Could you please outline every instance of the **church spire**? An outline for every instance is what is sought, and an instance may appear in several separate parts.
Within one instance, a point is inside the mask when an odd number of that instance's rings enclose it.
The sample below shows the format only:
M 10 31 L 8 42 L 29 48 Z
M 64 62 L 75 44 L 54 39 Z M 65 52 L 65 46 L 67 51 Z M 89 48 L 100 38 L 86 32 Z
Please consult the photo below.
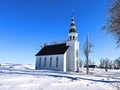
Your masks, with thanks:
M 70 28 L 68 36 L 68 40 L 71 41 L 73 41 L 74 39 L 74 41 L 78 39 L 78 33 L 76 32 L 76 28 L 74 19 L 74 15 L 73 14 L 71 21 Z
M 76 32 L 76 28 L 74 18 L 74 16 L 72 16 L 70 27 L 69 33 L 74 32 Z

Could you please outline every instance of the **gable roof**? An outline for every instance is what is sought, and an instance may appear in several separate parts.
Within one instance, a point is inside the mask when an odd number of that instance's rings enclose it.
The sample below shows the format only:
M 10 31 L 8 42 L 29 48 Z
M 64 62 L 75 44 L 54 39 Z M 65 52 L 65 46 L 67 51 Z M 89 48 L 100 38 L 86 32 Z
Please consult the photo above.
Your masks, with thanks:
M 61 43 L 63 44 L 50 45 L 43 47 L 36 55 L 36 56 L 49 55 L 53 55 L 64 54 L 68 48 L 70 46 L 66 46 L 66 43 Z

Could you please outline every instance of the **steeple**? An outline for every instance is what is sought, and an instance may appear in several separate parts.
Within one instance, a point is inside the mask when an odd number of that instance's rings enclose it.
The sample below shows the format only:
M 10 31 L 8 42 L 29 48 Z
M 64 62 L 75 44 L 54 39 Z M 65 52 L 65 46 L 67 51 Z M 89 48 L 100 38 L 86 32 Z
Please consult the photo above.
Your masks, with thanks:
M 79 39 L 76 37 L 78 37 L 78 33 L 76 32 L 76 28 L 74 18 L 74 16 L 72 16 L 70 27 L 70 29 L 68 35 L 68 40 L 71 41 Z
M 78 34 L 76 31 L 75 21 L 74 20 L 74 16 L 72 16 L 70 27 L 70 29 L 68 35 L 68 41 L 66 42 L 66 46 L 69 46 L 69 50 L 68 51 L 69 55 L 68 56 L 68 63 L 67 61 L 68 65 L 69 65 L 71 66 L 67 67 L 69 71 L 78 71 L 79 67 L 78 63 L 79 65 L 79 47 Z
M 72 16 L 70 27 L 69 33 L 74 32 L 76 33 L 76 28 L 74 18 L 74 16 Z

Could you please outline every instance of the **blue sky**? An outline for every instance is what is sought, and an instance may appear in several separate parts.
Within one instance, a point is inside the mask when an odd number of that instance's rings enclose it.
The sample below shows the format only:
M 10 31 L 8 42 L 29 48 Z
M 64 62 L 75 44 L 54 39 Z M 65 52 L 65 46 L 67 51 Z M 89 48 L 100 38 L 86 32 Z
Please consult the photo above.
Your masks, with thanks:
M 55 41 L 61 42 L 68 39 L 68 32 L 70 27 L 70 23 L 72 15 L 72 10 L 74 10 L 75 21 L 77 30 L 78 34 L 79 32 L 80 50 L 80 57 L 82 60 L 86 60 L 85 59 L 83 52 L 83 47 L 85 40 L 86 33 L 88 33 L 90 42 L 95 46 L 92 50 L 94 52 L 90 54 L 90 59 L 95 62 L 99 64 L 99 59 L 104 58 L 108 58 L 111 60 L 115 59 L 120 56 L 120 49 L 116 47 L 114 37 L 110 35 L 105 33 L 104 31 L 100 32 L 101 26 L 105 24 L 104 19 L 107 15 L 106 10 L 108 5 L 106 0 L 0 0 L 0 63 L 13 63 L 34 64 L 35 62 L 35 55 L 39 50 L 40 46 L 44 44 L 45 43 L 49 44 Z

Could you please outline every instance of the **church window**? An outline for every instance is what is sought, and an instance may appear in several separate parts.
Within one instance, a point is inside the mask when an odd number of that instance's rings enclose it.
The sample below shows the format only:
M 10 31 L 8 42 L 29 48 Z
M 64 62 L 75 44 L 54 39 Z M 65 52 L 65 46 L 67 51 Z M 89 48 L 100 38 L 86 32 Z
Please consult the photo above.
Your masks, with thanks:
M 73 36 L 73 40 L 75 40 L 75 36 Z
M 41 58 L 40 56 L 39 62 L 39 66 L 41 66 Z
M 58 57 L 56 57 L 56 67 L 58 67 Z
M 70 41 L 72 38 L 72 36 L 70 36 Z
M 44 62 L 44 67 L 46 67 L 46 58 L 47 60 L 46 56 Z
M 50 57 L 50 67 L 52 67 L 52 57 Z

